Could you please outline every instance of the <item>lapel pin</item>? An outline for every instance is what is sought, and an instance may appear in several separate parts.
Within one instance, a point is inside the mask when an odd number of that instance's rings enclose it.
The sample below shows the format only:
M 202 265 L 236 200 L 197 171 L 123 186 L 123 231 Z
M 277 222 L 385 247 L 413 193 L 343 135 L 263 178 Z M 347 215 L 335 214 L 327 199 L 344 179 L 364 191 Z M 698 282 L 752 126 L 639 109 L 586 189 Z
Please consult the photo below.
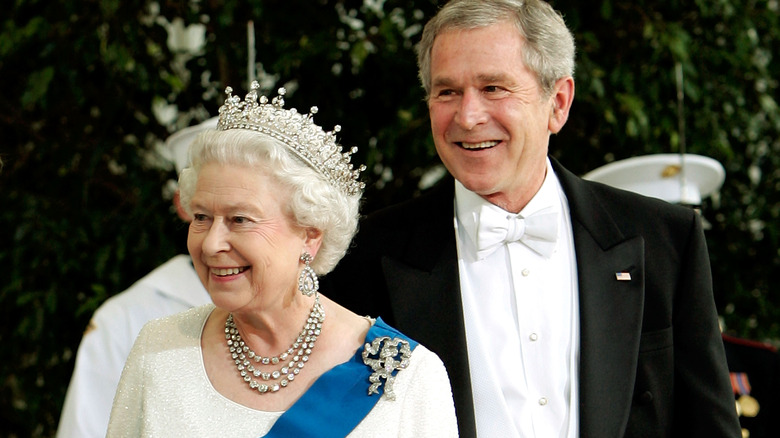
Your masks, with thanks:
M 631 280 L 631 276 L 629 272 L 616 272 L 616 279 L 619 281 L 629 281 Z

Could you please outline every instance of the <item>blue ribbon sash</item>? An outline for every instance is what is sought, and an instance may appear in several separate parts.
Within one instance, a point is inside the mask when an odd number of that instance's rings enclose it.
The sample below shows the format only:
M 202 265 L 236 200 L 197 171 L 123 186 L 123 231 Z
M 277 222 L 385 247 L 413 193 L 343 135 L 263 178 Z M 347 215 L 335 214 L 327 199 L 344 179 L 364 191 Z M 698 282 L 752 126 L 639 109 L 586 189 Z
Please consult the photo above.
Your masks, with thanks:
M 306 437 L 313 436 L 324 438 L 345 437 L 367 416 L 384 393 L 384 385 L 377 387 L 377 394 L 369 395 L 368 389 L 371 385 L 369 378 L 375 370 L 364 363 L 362 356 L 365 347 L 364 343 L 349 361 L 337 366 L 320 376 L 309 389 L 297 402 L 280 417 L 265 437 L 272 438 Z M 370 343 L 378 337 L 400 338 L 408 342 L 412 350 L 419 344 L 387 324 L 379 317 L 366 335 L 365 343 Z

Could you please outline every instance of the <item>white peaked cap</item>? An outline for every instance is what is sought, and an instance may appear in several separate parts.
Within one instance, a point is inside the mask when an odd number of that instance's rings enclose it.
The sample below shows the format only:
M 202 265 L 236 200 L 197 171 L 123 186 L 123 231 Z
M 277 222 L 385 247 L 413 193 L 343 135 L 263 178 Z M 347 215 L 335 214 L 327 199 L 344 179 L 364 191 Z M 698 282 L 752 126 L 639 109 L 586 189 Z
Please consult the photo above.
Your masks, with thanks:
M 177 172 L 180 173 L 189 163 L 189 147 L 199 133 L 212 129 L 216 129 L 219 117 L 213 117 L 197 125 L 191 126 L 178 131 L 171 135 L 165 142 L 165 149 L 168 153 L 168 157 L 174 162 Z
M 690 205 L 699 205 L 703 199 L 720 189 L 725 179 L 725 170 L 719 162 L 709 157 L 691 154 L 655 154 L 644 156 L 634 157 L 610 163 L 596 169 L 583 176 L 584 179 L 603 183 L 618 188 L 661 199 L 671 203 Z

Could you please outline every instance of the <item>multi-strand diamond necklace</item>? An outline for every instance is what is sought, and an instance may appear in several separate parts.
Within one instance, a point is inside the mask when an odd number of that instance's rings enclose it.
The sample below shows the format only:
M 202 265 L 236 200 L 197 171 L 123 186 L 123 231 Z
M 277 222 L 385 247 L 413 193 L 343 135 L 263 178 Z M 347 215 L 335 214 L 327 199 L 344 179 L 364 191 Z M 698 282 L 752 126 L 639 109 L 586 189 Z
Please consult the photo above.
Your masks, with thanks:
M 320 334 L 325 317 L 325 313 L 317 296 L 304 326 L 298 337 L 287 350 L 275 356 L 265 357 L 256 353 L 248 347 L 241 337 L 233 319 L 232 312 L 227 318 L 225 324 L 225 335 L 230 353 L 242 378 L 249 385 L 251 389 L 255 389 L 261 394 L 276 392 L 285 387 L 298 375 L 308 361 L 317 339 Z M 277 365 L 281 363 L 284 365 L 280 369 L 269 372 L 260 371 L 255 366 Z

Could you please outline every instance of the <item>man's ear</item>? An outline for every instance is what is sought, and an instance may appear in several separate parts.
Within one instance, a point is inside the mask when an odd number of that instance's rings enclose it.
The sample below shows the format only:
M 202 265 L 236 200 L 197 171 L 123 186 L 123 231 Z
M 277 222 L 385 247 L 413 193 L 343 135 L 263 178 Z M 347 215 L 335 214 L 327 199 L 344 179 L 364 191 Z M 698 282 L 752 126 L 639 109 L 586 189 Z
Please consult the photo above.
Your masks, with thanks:
M 548 122 L 548 129 L 550 133 L 557 134 L 563 127 L 568 119 L 569 112 L 572 104 L 575 92 L 574 80 L 571 76 L 567 76 L 556 81 L 550 100 L 552 105 L 551 112 Z

